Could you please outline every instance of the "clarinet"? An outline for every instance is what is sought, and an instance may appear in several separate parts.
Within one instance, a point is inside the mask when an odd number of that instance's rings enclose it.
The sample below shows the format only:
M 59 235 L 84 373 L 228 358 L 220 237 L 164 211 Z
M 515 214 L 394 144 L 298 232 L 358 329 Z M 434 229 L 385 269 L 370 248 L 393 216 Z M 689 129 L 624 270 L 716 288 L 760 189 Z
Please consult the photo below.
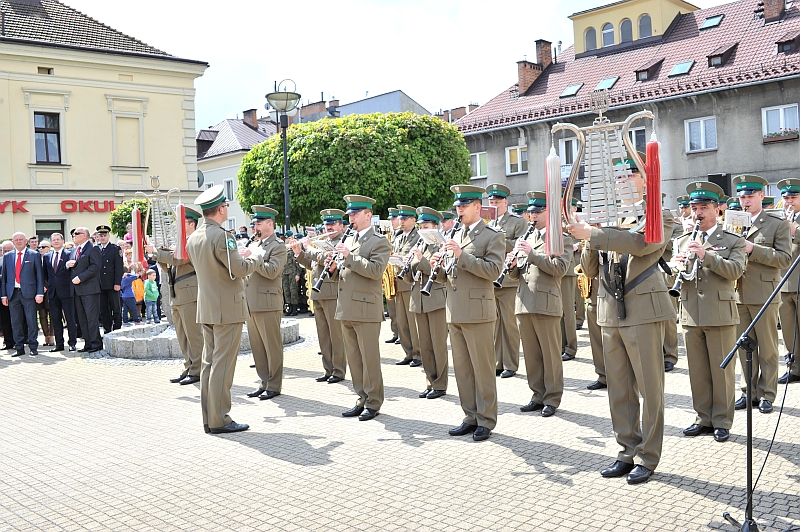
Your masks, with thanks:
M 676 298 L 680 296 L 682 285 L 684 279 L 680 270 L 676 275 L 676 279 L 673 287 L 669 289 L 669 295 Z M 699 228 L 702 220 L 698 220 L 695 225 L 689 241 L 690 242 L 694 241 L 699 230 Z M 683 264 L 684 270 L 689 261 L 689 255 L 688 252 L 684 259 Z
M 445 259 L 446 253 L 442 251 L 442 254 L 432 270 L 428 280 L 425 285 L 421 290 L 421 294 L 425 296 L 430 296 L 433 283 L 433 281 L 438 275 L 440 269 Z M 460 216 L 447 237 L 448 239 L 452 239 L 456 231 L 460 230 L 461 222 L 461 218 Z
M 411 263 L 413 259 L 413 251 L 418 248 L 422 248 L 423 245 L 425 245 L 425 241 L 421 236 L 404 260 L 403 268 L 396 274 L 396 278 L 401 280 L 405 278 L 411 267 Z
M 503 269 L 500 275 L 492 284 L 497 288 L 501 288 L 505 277 L 511 270 L 511 265 L 517 257 L 515 253 L 515 256 L 507 261 L 504 265 Z M 536 228 L 536 224 L 534 221 L 533 223 L 529 223 L 527 231 L 521 239 L 521 241 L 525 241 L 533 232 Z
M 335 261 L 340 263 L 341 259 L 341 253 L 336 253 L 329 256 L 324 263 L 322 272 L 319 278 L 312 288 L 313 292 L 320 292 L 323 284 L 326 278 L 329 277 L 329 268 L 331 263 Z M 352 234 L 352 229 L 348 228 L 343 235 L 341 243 L 344 243 L 348 236 Z

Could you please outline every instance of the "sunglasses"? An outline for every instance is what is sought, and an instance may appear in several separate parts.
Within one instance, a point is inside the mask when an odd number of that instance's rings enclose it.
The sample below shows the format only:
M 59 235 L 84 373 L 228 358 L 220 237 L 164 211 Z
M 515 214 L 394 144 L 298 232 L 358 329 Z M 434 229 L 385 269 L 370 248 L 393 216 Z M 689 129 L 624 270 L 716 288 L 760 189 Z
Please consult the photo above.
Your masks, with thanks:
M 50 249 L 50 246 L 38 246 L 38 249 Z

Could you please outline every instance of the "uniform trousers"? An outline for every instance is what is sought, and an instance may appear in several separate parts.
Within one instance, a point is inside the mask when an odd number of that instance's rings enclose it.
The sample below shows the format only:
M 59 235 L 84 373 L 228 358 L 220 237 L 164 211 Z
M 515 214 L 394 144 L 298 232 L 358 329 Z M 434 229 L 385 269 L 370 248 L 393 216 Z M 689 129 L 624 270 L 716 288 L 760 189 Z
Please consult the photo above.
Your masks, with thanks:
M 797 311 L 797 295 L 795 291 L 790 293 L 781 293 L 782 301 L 779 312 L 784 342 L 787 350 L 795 354 L 795 359 L 793 364 L 789 370 L 792 375 L 796 376 L 800 376 L 800 315 Z
M 693 404 L 697 415 L 695 423 L 707 427 L 730 429 L 733 424 L 735 396 L 735 364 L 730 364 L 723 370 L 720 365 L 736 341 L 736 325 L 702 327 L 684 326 L 684 334 Z
M 562 398 L 564 385 L 560 343 L 561 338 L 558 328 L 559 321 L 563 323 L 562 317 L 528 313 L 530 314 L 517 314 L 521 335 L 527 378 L 529 387 L 533 393 L 532 398 L 533 402 L 547 406 L 558 407 Z
M 280 392 L 282 388 L 283 365 L 284 359 L 282 336 L 280 329 L 282 313 L 279 309 L 275 311 L 264 311 L 252 312 L 247 322 L 250 343 L 257 374 L 261 380 L 261 388 L 274 392 Z
M 389 316 L 391 330 L 394 338 L 399 338 L 399 333 L 396 316 L 396 296 L 392 299 L 387 299 L 386 306 L 387 304 L 387 312 Z
M 586 308 L 586 314 L 592 358 L 595 372 L 598 376 L 597 381 L 603 384 L 607 384 L 606 373 L 602 340 L 602 332 L 601 328 L 597 323 L 597 302 L 596 295 L 589 299 Z M 598 279 L 593 279 L 592 282 L 597 283 Z
M 602 327 L 602 334 L 610 410 L 613 428 L 617 442 L 622 448 L 616 460 L 639 465 L 654 471 L 659 462 L 663 444 L 664 422 L 664 369 L 662 352 L 664 328 L 664 321 L 620 327 Z M 643 405 L 639 404 L 639 393 L 643 399 Z
M 346 373 L 346 358 L 343 339 L 341 322 L 334 319 L 337 303 L 337 299 L 314 300 L 314 313 L 324 371 L 326 376 L 332 376 L 344 378 Z
M 749 335 L 757 343 L 757 347 L 753 354 L 752 388 L 753 392 L 753 400 L 765 399 L 774 403 L 777 393 L 778 365 L 779 365 L 777 325 L 779 310 L 779 303 L 772 303 L 766 310 Z M 737 326 L 737 335 L 741 335 L 761 308 L 761 305 L 749 305 L 737 304 L 741 323 Z M 742 372 L 741 388 L 744 393 L 746 389 L 745 369 L 746 354 L 740 349 L 739 356 Z M 790 328 L 793 321 L 789 321 Z
M 411 295 L 411 290 L 403 291 L 398 290 L 394 299 L 395 300 L 396 318 L 401 345 L 405 353 L 405 360 L 420 360 L 420 355 L 419 338 L 415 320 L 413 315 L 409 310 L 409 306 Z
M 495 370 L 505 369 L 516 372 L 519 366 L 520 333 L 514 311 L 517 286 L 495 288 L 494 292 L 497 309 L 497 319 L 494 323 L 494 350 L 496 359 Z
M 677 323 L 674 319 L 665 321 L 665 330 L 663 350 L 664 356 L 664 362 L 668 361 L 675 365 L 678 361 L 678 345 L 679 341 L 677 327 Z M 673 284 L 675 279 L 673 276 L 665 276 L 665 281 L 670 288 Z M 678 308 L 678 298 L 672 298 L 673 305 L 677 314 Z
M 449 365 L 448 362 L 446 308 L 441 308 L 430 312 L 413 314 L 416 321 L 420 345 L 420 353 L 424 371 L 426 376 L 428 390 L 436 390 L 447 391 Z
M 196 322 L 197 310 L 196 300 L 179 306 L 171 305 L 171 312 L 172 320 L 175 327 L 179 345 L 184 357 L 184 373 L 193 376 L 200 376 L 203 348 L 203 335 L 201 326 Z
M 560 328 L 561 332 L 560 339 L 561 352 L 571 355 L 576 355 L 577 351 L 576 314 L 573 303 L 575 296 L 576 284 L 576 277 L 563 276 L 561 280 L 563 311 L 562 317 L 560 321 Z
M 375 410 L 379 410 L 384 400 L 384 390 L 380 360 L 379 340 L 380 322 L 360 322 L 341 320 L 342 332 L 346 354 L 354 390 L 360 396 L 356 405 Z
M 114 330 L 120 329 L 122 325 L 121 300 L 121 295 L 119 291 L 112 289 L 102 289 L 100 293 L 99 310 L 99 316 L 100 322 L 106 334 Z
M 203 418 L 203 423 L 211 428 L 220 428 L 233 422 L 229 414 L 231 407 L 231 391 L 242 332 L 242 323 L 202 325 L 204 344 L 201 368 L 201 403 Z
M 493 334 L 495 322 L 483 322 L 481 323 L 449 323 L 449 333 L 455 374 L 461 406 L 465 414 L 464 423 L 492 429 L 496 426 L 498 408 L 496 382 L 496 375 L 494 369 L 495 361 L 493 356 Z
M 574 302 L 576 313 L 576 328 L 579 324 L 581 326 L 585 323 L 586 309 L 586 303 L 577 287 L 577 277 L 573 277 L 575 286 L 574 291 L 575 295 L 574 298 Z

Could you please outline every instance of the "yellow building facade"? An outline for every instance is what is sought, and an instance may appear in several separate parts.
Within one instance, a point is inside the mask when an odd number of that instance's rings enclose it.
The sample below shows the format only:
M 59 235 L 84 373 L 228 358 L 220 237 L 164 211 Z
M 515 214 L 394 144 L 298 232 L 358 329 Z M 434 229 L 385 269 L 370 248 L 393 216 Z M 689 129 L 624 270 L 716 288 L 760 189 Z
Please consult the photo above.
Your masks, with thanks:
M 53 0 L 23 5 L 6 2 L 15 12 L 5 19 L 5 33 L 0 38 L 0 240 L 17 231 L 42 238 L 55 231 L 67 234 L 75 226 L 93 227 L 108 222 L 110 210 L 140 191 L 150 191 L 150 176 L 159 175 L 161 189 L 180 188 L 183 202 L 191 203 L 198 193 L 194 114 L 195 104 L 194 80 L 203 74 L 208 63 L 173 57 L 99 23 Z M 30 24 L 49 24 L 31 29 Z M 66 26 L 69 32 L 59 31 L 59 26 Z M 42 11 L 49 17 L 43 22 Z

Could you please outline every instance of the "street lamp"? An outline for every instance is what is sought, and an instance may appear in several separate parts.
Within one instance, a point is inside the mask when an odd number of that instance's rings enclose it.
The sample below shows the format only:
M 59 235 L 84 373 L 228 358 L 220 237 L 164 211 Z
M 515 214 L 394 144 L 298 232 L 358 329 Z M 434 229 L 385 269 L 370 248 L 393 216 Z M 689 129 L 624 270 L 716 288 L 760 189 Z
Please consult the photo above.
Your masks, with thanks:
M 279 114 L 283 148 L 284 191 L 285 226 L 284 233 L 290 228 L 290 202 L 288 172 L 287 143 L 288 113 L 294 110 L 300 101 L 301 95 L 295 92 L 296 86 L 292 80 L 287 79 L 280 82 L 277 87 L 275 92 L 269 93 L 265 96 L 270 106 Z M 287 88 L 289 83 L 291 83 L 293 90 L 288 92 Z

